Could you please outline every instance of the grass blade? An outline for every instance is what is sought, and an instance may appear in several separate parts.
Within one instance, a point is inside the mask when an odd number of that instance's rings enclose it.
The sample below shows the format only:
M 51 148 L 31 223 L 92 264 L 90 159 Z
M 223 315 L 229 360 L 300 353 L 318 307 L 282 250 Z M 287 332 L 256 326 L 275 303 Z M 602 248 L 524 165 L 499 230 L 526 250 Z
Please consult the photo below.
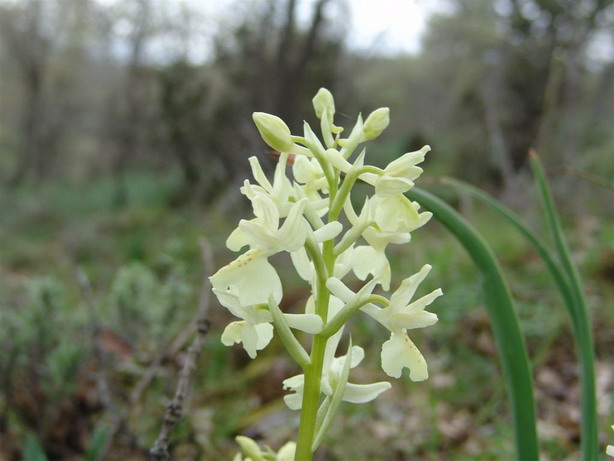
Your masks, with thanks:
M 451 232 L 452 232 L 468 252 L 482 274 L 486 306 L 490 317 L 512 411 L 517 459 L 521 461 L 537 461 L 539 457 L 536 424 L 535 404 L 529 360 L 510 293 L 496 259 L 490 248 L 478 232 L 459 214 L 443 201 L 429 193 L 414 188 L 405 194 L 411 199 L 416 201 L 424 208 L 433 213 L 434 217 Z
M 574 327 L 576 323 L 576 309 L 574 306 L 574 296 L 570 287 L 569 281 L 565 273 L 561 271 L 558 263 L 552 254 L 552 250 L 528 227 L 521 217 L 483 191 L 465 182 L 451 178 L 445 177 L 440 179 L 442 184 L 447 184 L 469 193 L 480 200 L 507 220 L 522 235 L 531 243 L 542 259 L 553 278 L 557 287 L 561 293 Z
M 596 405 L 594 358 L 594 346 L 591 327 L 591 323 L 582 288 L 581 278 L 572 260 L 571 255 L 540 160 L 535 151 L 530 151 L 530 160 L 546 216 L 546 220 L 554 241 L 561 263 L 570 283 L 570 288 L 572 293 L 575 321 L 574 335 L 576 340 L 580 359 L 580 372 L 582 411 L 581 430 L 582 437 L 581 441 L 582 455 L 585 461 L 597 460 L 599 456 L 598 427 Z

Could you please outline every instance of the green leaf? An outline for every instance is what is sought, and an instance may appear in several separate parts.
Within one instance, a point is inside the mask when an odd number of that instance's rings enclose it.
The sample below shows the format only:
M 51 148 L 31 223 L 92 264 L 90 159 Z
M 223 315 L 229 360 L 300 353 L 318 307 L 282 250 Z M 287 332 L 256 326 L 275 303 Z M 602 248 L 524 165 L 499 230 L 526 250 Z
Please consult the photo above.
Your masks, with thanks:
M 431 212 L 438 221 L 454 234 L 467 251 L 482 274 L 485 299 L 497 347 L 512 411 L 517 460 L 522 461 L 537 461 L 539 456 L 536 426 L 536 416 L 530 364 L 510 293 L 498 263 L 492 251 L 482 237 L 461 215 L 440 199 L 424 191 L 415 188 L 405 193 L 409 198 L 418 202 L 422 207 Z
M 552 196 L 539 158 L 535 152 L 531 151 L 530 159 L 544 209 L 547 223 L 553 238 L 558 255 L 569 281 L 569 285 L 573 302 L 569 302 L 574 329 L 574 335 L 580 360 L 581 401 L 582 405 L 581 434 L 581 441 L 583 460 L 588 461 L 598 460 L 599 456 L 598 425 L 595 385 L 594 354 L 594 344 L 592 335 L 591 322 L 582 288 L 581 278 L 572 258 Z
M 512 224 L 534 247 L 544 262 L 562 296 L 566 310 L 570 317 L 580 364 L 581 408 L 582 417 L 581 428 L 581 440 L 583 460 L 593 460 L 598 458 L 598 440 L 593 341 L 591 335 L 590 323 L 579 280 L 574 281 L 569 275 L 569 271 L 563 272 L 551 249 L 532 231 L 520 217 L 484 192 L 464 182 L 450 178 L 442 178 L 442 183 L 451 185 L 469 193 L 489 206 Z M 549 203 L 551 215 L 548 219 L 552 233 L 555 229 L 553 218 L 557 223 L 556 212 L 551 198 L 547 191 L 547 184 L 540 167 L 535 173 L 536 177 L 541 177 L 540 193 L 544 204 Z M 561 233 L 557 238 L 563 238 Z

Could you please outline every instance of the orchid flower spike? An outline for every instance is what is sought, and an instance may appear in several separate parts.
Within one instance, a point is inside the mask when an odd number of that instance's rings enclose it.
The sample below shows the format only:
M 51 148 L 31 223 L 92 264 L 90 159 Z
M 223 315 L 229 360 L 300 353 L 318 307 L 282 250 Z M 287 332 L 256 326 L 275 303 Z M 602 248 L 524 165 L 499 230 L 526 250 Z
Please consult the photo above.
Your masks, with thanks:
M 439 288 L 413 301 L 416 290 L 432 268 L 427 264 L 416 274 L 403 280 L 393 294 L 386 294 L 396 279 L 387 254 L 393 246 L 410 243 L 412 233 L 427 223 L 432 216 L 404 195 L 424 171 L 420 166 L 430 149 L 429 145 L 405 154 L 381 168 L 369 164 L 366 143 L 380 136 L 390 122 L 390 111 L 386 107 L 377 109 L 363 119 L 359 113 L 353 126 L 346 129 L 335 124 L 336 106 L 332 92 L 322 87 L 311 101 L 320 126 L 313 128 L 305 122 L 300 133 L 294 135 L 286 123 L 275 115 L 259 112 L 252 114 L 255 126 L 264 143 L 279 152 L 278 162 L 271 180 L 256 156 L 249 159 L 253 179 L 245 179 L 240 190 L 251 205 L 252 215 L 240 220 L 226 241 L 228 249 L 242 253 L 210 277 L 212 289 L 219 302 L 234 318 L 224 329 L 220 339 L 224 345 L 241 344 L 250 358 L 255 358 L 276 336 L 301 371 L 282 382 L 288 392 L 283 398 L 289 408 L 302 411 L 297 443 L 289 442 L 276 452 L 270 448 L 263 449 L 251 439 L 241 436 L 236 439 L 241 449 L 233 461 L 283 461 L 310 459 L 330 427 L 341 402 L 362 403 L 372 401 L 392 386 L 389 382 L 357 383 L 350 381 L 350 372 L 361 366 L 366 351 L 350 339 L 345 352 L 338 352 L 348 322 L 357 313 L 365 314 L 390 331 L 390 337 L 381 346 L 381 367 L 389 377 L 399 378 L 406 367 L 413 382 L 428 378 L 427 361 L 409 336 L 412 330 L 431 326 L 437 322 L 437 315 L 425 309 L 443 293 Z M 307 283 L 307 301 L 300 305 L 293 296 L 284 296 L 283 281 L 290 278 Z M 354 185 L 365 182 L 368 190 L 359 212 L 355 211 Z M 277 264 L 284 253 L 289 256 L 291 271 L 281 270 Z

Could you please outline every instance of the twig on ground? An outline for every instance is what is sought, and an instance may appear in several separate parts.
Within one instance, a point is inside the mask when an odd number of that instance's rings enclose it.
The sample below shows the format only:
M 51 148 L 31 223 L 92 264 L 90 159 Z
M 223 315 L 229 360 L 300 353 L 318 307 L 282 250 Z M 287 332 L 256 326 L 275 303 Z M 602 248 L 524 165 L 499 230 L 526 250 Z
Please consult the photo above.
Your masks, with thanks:
M 146 371 L 134 388 L 130 395 L 129 401 L 131 409 L 134 409 L 136 404 L 147 387 L 156 376 L 163 363 L 168 359 L 173 359 L 183 347 L 197 329 L 198 319 L 200 314 L 198 312 L 193 320 L 169 343 L 164 346 L 153 361 L 151 362 Z
M 212 259 L 212 251 L 206 239 L 201 239 L 200 243 L 205 272 L 203 289 L 201 293 L 199 308 L 196 320 L 196 335 L 186 353 L 173 399 L 166 408 L 162 425 L 159 435 L 150 451 L 151 458 L 155 460 L 170 460 L 170 455 L 168 450 L 170 433 L 183 413 L 183 405 L 189 391 L 191 373 L 196 367 L 196 361 L 201 351 L 205 338 L 210 326 L 207 316 L 210 300 L 210 287 L 207 275 L 211 274 L 213 266 Z M 182 343 L 180 334 L 174 344 Z

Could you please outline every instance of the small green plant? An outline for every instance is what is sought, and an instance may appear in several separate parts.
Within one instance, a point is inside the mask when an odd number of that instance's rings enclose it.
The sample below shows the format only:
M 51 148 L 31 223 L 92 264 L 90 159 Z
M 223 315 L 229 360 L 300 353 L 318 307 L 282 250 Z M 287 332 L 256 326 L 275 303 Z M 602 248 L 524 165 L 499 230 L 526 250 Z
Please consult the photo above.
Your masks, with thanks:
M 345 326 L 352 316 L 360 312 L 371 317 L 390 332 L 390 337 L 381 347 L 381 367 L 387 375 L 399 379 L 406 367 L 413 382 L 428 378 L 427 362 L 409 336 L 408 330 L 430 326 L 438 320 L 436 315 L 424 309 L 443 293 L 438 289 L 412 302 L 416 290 L 432 268 L 427 264 L 414 275 L 405 279 L 389 298 L 373 292 L 379 286 L 384 292 L 391 289 L 392 274 L 386 251 L 390 245 L 409 243 L 412 232 L 425 224 L 432 217 L 404 195 L 423 171 L 419 166 L 430 147 L 405 154 L 382 169 L 365 163 L 366 149 L 358 150 L 359 144 L 377 138 L 390 122 L 388 108 L 377 109 L 363 122 L 360 114 L 348 137 L 342 137 L 343 128 L 334 124 L 335 107 L 333 97 L 327 89 L 321 89 L 312 100 L 320 124 L 322 139 L 305 122 L 303 136 L 292 135 L 287 125 L 277 116 L 255 112 L 254 121 L 264 141 L 281 154 L 272 183 L 267 179 L 256 157 L 249 158 L 256 184 L 245 181 L 241 191 L 251 202 L 255 218 L 241 221 L 226 241 L 228 248 L 237 252 L 247 246 L 248 250 L 210 278 L 214 292 L 221 304 L 241 320 L 228 324 L 222 335 L 222 342 L 227 345 L 241 343 L 252 359 L 270 342 L 275 332 L 303 372 L 284 381 L 282 386 L 290 392 L 284 399 L 288 407 L 301 412 L 296 451 L 286 446 L 278 453 L 263 453 L 253 440 L 237 438 L 245 456 L 252 460 L 310 460 L 325 436 L 342 401 L 360 403 L 371 401 L 392 386 L 387 380 L 366 385 L 349 383 L 349 370 L 359 365 L 365 351 L 350 338 L 345 355 L 338 352 Z M 311 294 L 301 314 L 283 313 L 279 307 L 283 294 L 281 279 L 267 258 L 279 252 L 288 252 L 299 276 L 309 284 Z M 374 191 L 357 212 L 352 202 L 352 188 L 359 181 L 372 185 Z M 367 283 L 356 292 L 349 288 L 346 279 L 352 275 Z M 310 334 L 311 346 L 307 349 L 292 330 Z M 286 175 L 288 163 L 292 163 L 293 182 Z
M 0 346 L 2 350 L 0 357 L 0 370 L 5 381 L 3 390 L 10 393 L 19 382 L 29 382 L 42 388 L 35 390 L 42 392 L 46 400 L 58 402 L 73 391 L 80 371 L 85 352 L 74 339 L 76 333 L 84 319 L 80 312 L 75 312 L 67 298 L 61 285 L 51 277 L 32 280 L 27 287 L 28 303 L 21 309 L 0 309 Z M 56 325 L 62 325 L 62 331 L 58 329 Z M 12 399 L 6 398 L 7 403 Z
M 50 428 L 62 418 L 62 408 L 68 408 L 83 375 L 82 371 L 87 363 L 88 351 L 84 345 L 85 333 L 81 332 L 85 318 L 70 301 L 63 286 L 52 277 L 31 280 L 26 287 L 27 301 L 19 308 L 9 307 L 0 309 L 0 400 L 0 418 L 11 425 L 17 422 L 22 430 L 26 431 L 24 456 L 28 459 L 46 459 L 40 445 L 49 434 Z
M 109 292 L 83 302 L 72 298 L 66 285 L 51 277 L 33 279 L 26 285 L 23 305 L 0 307 L 0 422 L 23 436 L 24 456 L 28 459 L 42 459 L 43 455 L 53 459 L 81 449 L 87 450 L 85 459 L 97 459 L 112 435 L 104 424 L 106 417 L 112 417 L 113 410 L 104 399 L 122 402 L 120 395 L 97 396 L 89 401 L 84 398 L 94 379 L 99 387 L 102 377 L 112 383 L 118 376 L 116 365 L 118 357 L 105 348 L 104 337 L 96 334 L 102 328 L 127 342 L 137 354 L 136 360 L 140 363 L 149 364 L 153 353 L 159 353 L 159 341 L 169 341 L 185 323 L 187 310 L 183 309 L 192 295 L 192 289 L 186 281 L 185 267 L 169 256 L 167 263 L 169 267 L 164 276 L 159 276 L 147 266 L 135 263 L 120 268 L 113 279 Z M 69 448 L 65 448 L 73 426 L 78 427 L 81 435 L 84 427 L 92 429 L 90 436 L 81 438 Z M 103 316 L 95 310 L 103 304 L 107 308 Z M 97 347 L 101 349 L 106 366 L 96 352 Z
M 185 320 L 186 311 L 181 308 L 187 304 L 192 292 L 191 288 L 185 281 L 185 276 L 182 265 L 174 263 L 178 266 L 162 279 L 155 274 L 153 270 L 141 263 L 134 262 L 119 269 L 112 283 L 108 297 L 107 316 L 110 327 L 116 329 L 118 334 L 134 347 L 147 351 L 155 350 L 159 345 L 160 341 L 167 341 L 170 337 Z

